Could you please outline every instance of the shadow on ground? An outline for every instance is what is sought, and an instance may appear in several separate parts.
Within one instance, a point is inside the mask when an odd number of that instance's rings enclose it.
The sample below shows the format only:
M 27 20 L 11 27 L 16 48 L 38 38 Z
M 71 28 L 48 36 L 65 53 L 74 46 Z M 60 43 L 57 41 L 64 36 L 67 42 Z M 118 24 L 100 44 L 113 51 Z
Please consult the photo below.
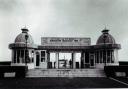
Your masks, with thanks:
M 108 78 L 102 77 L 104 78 L 98 78 L 92 77 L 88 78 L 90 77 L 84 78 L 63 78 L 59 77 L 55 78 L 51 77 L 53 78 L 22 78 L 18 79 L 14 78 L 8 78 L 0 79 L 0 89 L 40 89 L 45 88 L 43 89 L 50 88 L 60 89 L 75 88 L 128 88 L 128 86 L 115 81 Z

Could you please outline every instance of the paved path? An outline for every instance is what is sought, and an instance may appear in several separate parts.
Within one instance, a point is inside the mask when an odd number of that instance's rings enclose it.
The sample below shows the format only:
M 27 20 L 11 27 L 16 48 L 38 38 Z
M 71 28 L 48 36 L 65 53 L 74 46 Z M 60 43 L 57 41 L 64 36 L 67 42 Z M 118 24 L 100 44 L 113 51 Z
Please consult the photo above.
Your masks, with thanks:
M 0 89 L 66 89 L 70 88 L 68 89 L 77 88 L 128 88 L 128 85 L 124 84 L 108 78 L 102 77 L 104 78 L 93 78 L 95 77 L 89 78 L 90 77 L 86 78 L 30 78 L 20 79 L 8 78 L 4 79 L 0 79 Z

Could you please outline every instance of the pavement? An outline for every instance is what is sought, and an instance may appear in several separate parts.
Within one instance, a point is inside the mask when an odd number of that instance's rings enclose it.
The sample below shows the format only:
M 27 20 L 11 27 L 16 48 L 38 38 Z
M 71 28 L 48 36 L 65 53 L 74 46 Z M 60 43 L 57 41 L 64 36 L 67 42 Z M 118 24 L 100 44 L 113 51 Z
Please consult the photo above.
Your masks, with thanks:
M 123 79 L 117 78 L 117 79 L 102 77 L 85 77 L 81 78 L 79 77 L 75 78 L 71 77 L 67 78 L 69 77 L 55 77 L 57 78 L 53 77 L 48 77 L 44 78 L 18 78 L 20 79 L 14 78 L 8 78 L 0 79 L 0 89 L 67 89 L 82 88 L 82 89 L 87 88 L 128 88 L 128 80 L 127 78 Z

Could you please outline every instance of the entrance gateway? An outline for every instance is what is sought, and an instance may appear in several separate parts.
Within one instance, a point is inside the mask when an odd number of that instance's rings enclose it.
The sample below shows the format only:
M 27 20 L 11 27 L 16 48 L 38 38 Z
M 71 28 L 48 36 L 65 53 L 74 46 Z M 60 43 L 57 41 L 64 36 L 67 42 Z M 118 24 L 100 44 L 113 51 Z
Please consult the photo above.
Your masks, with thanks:
M 86 52 L 86 57 L 88 61 L 86 63 L 88 65 L 90 65 L 90 67 L 94 67 L 95 65 L 94 66 L 94 61 L 95 59 L 93 54 L 92 54 L 87 50 L 83 50 L 82 46 L 83 47 L 87 47 L 90 46 L 91 43 L 90 38 L 77 38 L 61 37 L 42 37 L 41 40 L 41 45 L 39 47 L 40 50 L 36 50 L 36 56 L 40 55 L 40 62 L 37 56 L 36 59 L 36 63 L 37 63 L 38 60 L 38 63 L 38 64 L 41 64 L 36 66 L 36 68 L 51 68 L 49 69 L 56 68 L 63 69 L 67 68 L 65 69 L 76 68 L 80 68 L 82 67 L 81 64 L 85 66 L 85 62 L 81 60 L 85 60 L 85 59 L 84 55 L 82 59 L 82 53 L 85 52 Z M 90 60 L 92 61 L 89 61 Z
M 28 35 L 28 30 L 27 28 L 23 28 L 21 33 L 17 36 L 14 42 L 14 43 L 9 44 L 9 47 L 12 51 L 12 65 L 27 65 L 29 69 L 63 69 L 87 69 L 104 68 L 104 65 L 118 65 L 118 49 L 122 48 L 121 47 L 119 43 L 118 45 L 115 41 L 115 40 L 112 35 L 109 34 L 109 30 L 108 30 L 105 28 L 102 32 L 102 34 L 98 39 L 96 43 L 96 45 L 91 45 L 91 38 L 81 37 L 41 37 L 41 45 L 35 45 L 31 35 L 29 33 Z M 27 39 L 25 38 L 28 37 Z

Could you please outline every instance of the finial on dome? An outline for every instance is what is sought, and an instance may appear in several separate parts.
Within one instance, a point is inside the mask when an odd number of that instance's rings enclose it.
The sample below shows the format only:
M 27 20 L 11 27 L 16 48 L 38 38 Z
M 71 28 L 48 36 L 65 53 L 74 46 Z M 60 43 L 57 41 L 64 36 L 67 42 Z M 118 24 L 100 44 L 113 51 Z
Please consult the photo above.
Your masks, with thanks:
M 106 28 L 106 25 L 103 31 L 102 29 L 102 33 L 104 34 L 108 34 L 109 30 Z
M 27 33 L 29 31 L 26 26 L 20 30 L 22 30 L 22 33 Z

